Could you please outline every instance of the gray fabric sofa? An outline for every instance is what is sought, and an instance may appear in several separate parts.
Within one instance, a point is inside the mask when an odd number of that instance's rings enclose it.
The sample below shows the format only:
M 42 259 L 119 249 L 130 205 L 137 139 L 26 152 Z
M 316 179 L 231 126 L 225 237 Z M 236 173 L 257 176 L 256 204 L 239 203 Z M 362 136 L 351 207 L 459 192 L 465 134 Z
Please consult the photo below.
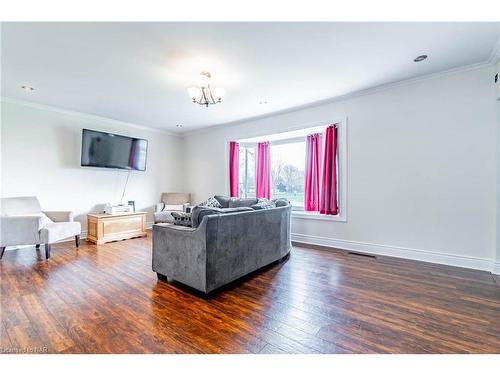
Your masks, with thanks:
M 204 216 L 196 228 L 164 224 L 157 224 L 153 226 L 153 253 L 152 268 L 161 280 L 163 277 L 175 280 L 205 293 L 209 293 L 235 280 L 288 255 L 291 249 L 291 231 L 290 226 L 291 206 L 288 202 L 282 206 L 268 209 L 256 210 L 250 209 L 242 211 L 226 210 Z

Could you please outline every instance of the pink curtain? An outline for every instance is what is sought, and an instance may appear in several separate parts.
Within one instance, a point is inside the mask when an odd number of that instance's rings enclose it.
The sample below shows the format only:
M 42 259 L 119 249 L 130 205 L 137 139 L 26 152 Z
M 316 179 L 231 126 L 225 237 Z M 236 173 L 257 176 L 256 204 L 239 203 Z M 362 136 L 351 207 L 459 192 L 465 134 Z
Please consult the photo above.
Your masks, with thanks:
M 232 141 L 229 144 L 229 173 L 230 195 L 232 197 L 239 197 L 239 143 Z
M 306 211 L 319 211 L 320 171 L 320 152 L 321 134 L 313 134 L 306 137 L 306 158 L 305 181 L 305 195 L 304 206 Z
M 320 199 L 320 213 L 330 215 L 338 215 L 337 188 L 337 128 L 335 125 L 331 125 L 326 129 L 324 157 Z
M 257 198 L 265 198 L 270 199 L 271 172 L 270 163 L 270 146 L 269 142 L 262 142 L 257 144 L 257 165 L 256 188 L 256 192 Z

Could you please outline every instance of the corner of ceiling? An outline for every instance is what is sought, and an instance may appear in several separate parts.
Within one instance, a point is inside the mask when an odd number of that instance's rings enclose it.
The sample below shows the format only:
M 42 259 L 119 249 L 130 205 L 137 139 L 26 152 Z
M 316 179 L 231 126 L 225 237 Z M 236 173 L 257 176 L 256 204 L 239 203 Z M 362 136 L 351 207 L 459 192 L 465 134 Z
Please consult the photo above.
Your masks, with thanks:
M 488 60 L 488 63 L 495 65 L 499 60 L 500 62 L 500 29 L 499 31 L 499 35 L 496 44 L 493 49 Z

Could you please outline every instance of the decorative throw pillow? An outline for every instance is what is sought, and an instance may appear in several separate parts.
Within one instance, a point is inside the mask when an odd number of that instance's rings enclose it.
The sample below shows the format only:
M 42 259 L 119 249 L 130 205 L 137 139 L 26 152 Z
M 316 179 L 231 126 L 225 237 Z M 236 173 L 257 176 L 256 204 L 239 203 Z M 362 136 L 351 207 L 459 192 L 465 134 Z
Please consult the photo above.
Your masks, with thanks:
M 276 204 L 272 201 L 265 198 L 259 198 L 257 203 L 251 206 L 252 209 L 257 210 L 265 209 L 276 208 Z
M 213 197 L 210 197 L 204 202 L 199 205 L 201 206 L 210 207 L 221 208 L 223 208 L 222 207 L 218 200 Z
M 174 219 L 174 225 L 178 225 L 191 227 L 192 226 L 191 215 L 190 213 L 180 212 L 172 212 L 171 214 Z

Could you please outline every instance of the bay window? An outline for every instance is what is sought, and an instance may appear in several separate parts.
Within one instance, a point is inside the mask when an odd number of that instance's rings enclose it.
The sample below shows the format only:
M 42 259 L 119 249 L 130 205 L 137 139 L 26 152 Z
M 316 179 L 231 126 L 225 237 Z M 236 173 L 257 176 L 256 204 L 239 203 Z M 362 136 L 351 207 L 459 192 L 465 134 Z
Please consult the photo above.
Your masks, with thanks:
M 335 168 L 337 177 L 336 184 L 336 193 L 338 204 L 338 214 L 323 215 L 317 211 L 305 210 L 305 189 L 307 156 L 308 152 L 306 139 L 309 134 L 318 134 L 320 145 L 319 169 L 321 174 L 324 152 L 325 132 L 328 125 L 324 125 L 306 128 L 287 132 L 237 140 L 239 147 L 239 197 L 244 198 L 256 198 L 256 183 L 257 145 L 261 142 L 270 142 L 270 178 L 271 182 L 270 193 L 270 199 L 285 198 L 291 202 L 294 216 L 298 218 L 311 218 L 316 219 L 346 221 L 346 157 L 345 152 L 346 142 L 345 121 L 335 123 L 336 133 L 338 130 L 338 139 L 336 152 L 337 156 Z M 320 182 L 322 177 L 320 173 Z

